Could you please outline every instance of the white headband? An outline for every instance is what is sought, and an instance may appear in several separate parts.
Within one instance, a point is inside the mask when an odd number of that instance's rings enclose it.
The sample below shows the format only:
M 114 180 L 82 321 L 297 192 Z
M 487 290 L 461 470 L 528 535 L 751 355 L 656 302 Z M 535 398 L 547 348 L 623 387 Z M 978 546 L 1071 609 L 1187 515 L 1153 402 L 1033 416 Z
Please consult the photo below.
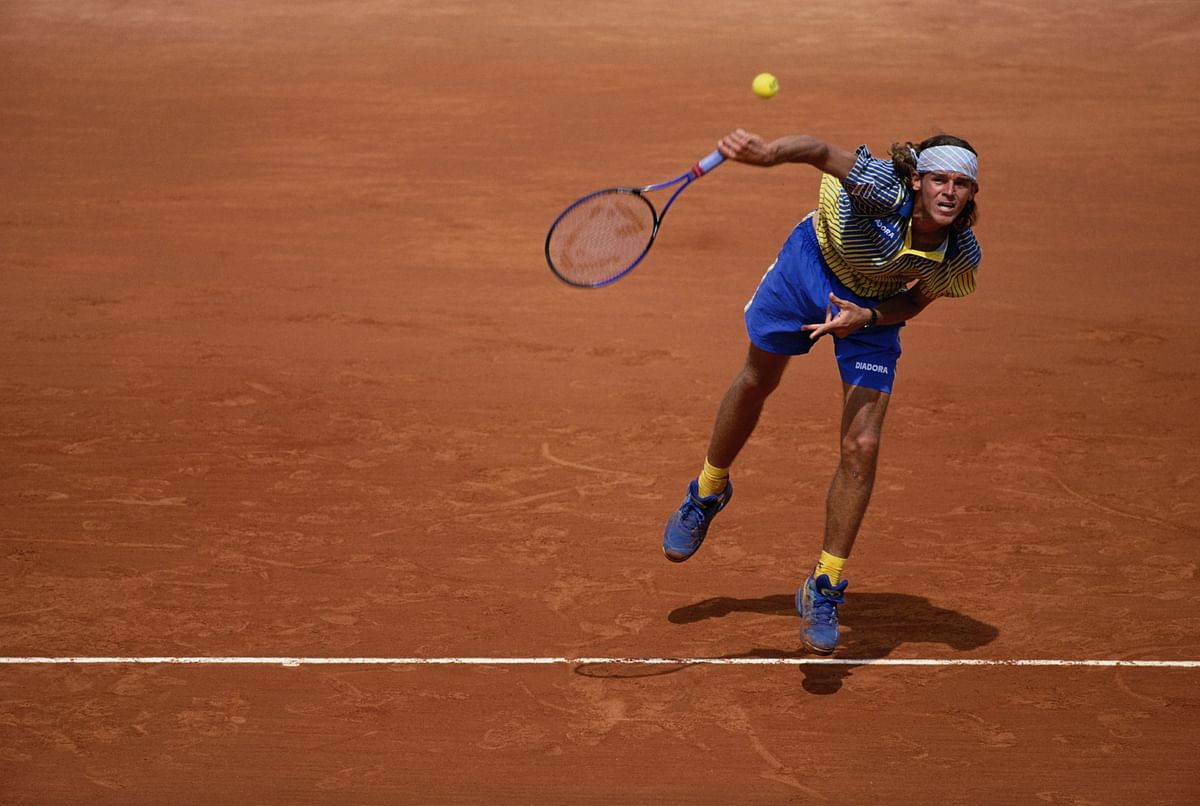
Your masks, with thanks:
M 930 172 L 955 172 L 963 175 L 975 181 L 977 177 L 977 158 L 975 154 L 966 148 L 948 145 L 940 145 L 926 148 L 920 152 L 917 162 L 917 172 L 922 174 Z

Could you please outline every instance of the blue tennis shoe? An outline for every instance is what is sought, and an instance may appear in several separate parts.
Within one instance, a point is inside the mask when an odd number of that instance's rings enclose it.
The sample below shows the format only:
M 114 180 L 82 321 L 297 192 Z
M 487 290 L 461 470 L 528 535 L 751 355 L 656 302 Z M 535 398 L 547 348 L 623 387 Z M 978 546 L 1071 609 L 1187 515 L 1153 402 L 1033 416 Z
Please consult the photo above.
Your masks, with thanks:
M 683 562 L 692 556 L 700 547 L 704 540 L 712 520 L 727 504 L 732 497 L 733 489 L 732 482 L 728 482 L 724 490 L 719 494 L 701 498 L 699 494 L 697 480 L 692 480 L 683 503 L 667 522 L 663 540 L 663 551 L 667 558 L 674 562 Z
M 822 574 L 814 579 L 811 574 L 797 592 L 796 605 L 801 618 L 801 636 L 803 645 L 809 650 L 819 655 L 831 655 L 834 651 L 839 640 L 838 606 L 844 602 L 844 592 L 848 584 L 848 580 L 842 580 L 837 586 L 831 585 L 828 575 Z

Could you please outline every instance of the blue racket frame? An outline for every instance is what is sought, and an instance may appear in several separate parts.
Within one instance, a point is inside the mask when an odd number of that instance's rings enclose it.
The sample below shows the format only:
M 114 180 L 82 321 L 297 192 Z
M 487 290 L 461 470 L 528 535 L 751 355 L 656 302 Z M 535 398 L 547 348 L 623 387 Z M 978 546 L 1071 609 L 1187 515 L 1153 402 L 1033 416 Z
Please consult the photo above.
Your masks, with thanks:
M 545 243 L 545 254 L 548 266 L 555 276 L 568 285 L 578 288 L 599 288 L 609 285 L 626 276 L 643 261 L 655 241 L 662 222 L 670 208 L 681 193 L 693 182 L 718 167 L 726 159 L 715 149 L 681 175 L 670 180 L 641 187 L 615 187 L 602 189 L 581 197 L 563 210 L 553 222 L 548 232 Z M 599 196 L 614 193 L 631 194 L 638 197 L 647 204 L 653 216 L 653 225 L 646 245 L 638 256 L 628 265 L 612 276 L 595 282 L 581 282 L 563 274 L 555 265 L 551 257 L 551 242 L 558 224 L 575 209 Z M 644 194 L 669 188 L 678 184 L 679 186 L 670 196 L 660 212 Z

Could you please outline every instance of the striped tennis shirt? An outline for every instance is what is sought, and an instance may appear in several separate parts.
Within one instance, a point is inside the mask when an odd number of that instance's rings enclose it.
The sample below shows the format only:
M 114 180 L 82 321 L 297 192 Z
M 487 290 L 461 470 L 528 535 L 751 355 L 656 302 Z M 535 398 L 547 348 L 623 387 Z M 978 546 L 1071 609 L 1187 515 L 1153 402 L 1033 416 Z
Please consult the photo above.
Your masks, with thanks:
M 856 151 L 856 161 L 844 182 L 829 174 L 822 176 L 815 227 L 818 243 L 827 264 L 841 282 L 860 296 L 876 299 L 892 297 L 919 279 L 922 292 L 930 298 L 966 296 L 974 290 L 982 250 L 969 227 L 959 231 L 951 229 L 946 240 L 936 250 L 924 251 L 912 248 L 910 222 L 913 204 L 909 188 L 896 176 L 891 162 L 874 158 L 866 145 Z

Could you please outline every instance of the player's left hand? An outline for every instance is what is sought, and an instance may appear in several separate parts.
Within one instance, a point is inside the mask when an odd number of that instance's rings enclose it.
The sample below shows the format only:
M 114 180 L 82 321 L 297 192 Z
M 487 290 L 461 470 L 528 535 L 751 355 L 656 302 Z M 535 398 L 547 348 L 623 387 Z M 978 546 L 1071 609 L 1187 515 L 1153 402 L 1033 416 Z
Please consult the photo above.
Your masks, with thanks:
M 827 333 L 831 333 L 838 338 L 844 337 L 868 324 L 871 319 L 870 310 L 830 293 L 829 298 L 831 305 L 827 306 L 825 319 L 824 323 L 803 325 L 802 330 L 809 331 L 811 340 L 815 340 Z M 833 314 L 833 307 L 837 308 L 837 315 Z

